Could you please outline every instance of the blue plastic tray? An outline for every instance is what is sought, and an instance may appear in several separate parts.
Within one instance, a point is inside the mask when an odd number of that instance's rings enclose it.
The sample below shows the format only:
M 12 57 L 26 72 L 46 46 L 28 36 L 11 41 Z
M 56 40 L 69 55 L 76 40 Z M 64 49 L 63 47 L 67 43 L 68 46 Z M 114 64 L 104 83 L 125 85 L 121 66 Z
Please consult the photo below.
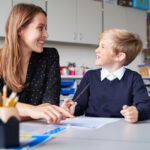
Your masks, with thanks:
M 61 86 L 72 86 L 74 84 L 75 80 L 61 80 Z
M 75 90 L 75 88 L 61 88 L 61 92 L 60 93 L 64 95 L 70 94 L 74 94 Z

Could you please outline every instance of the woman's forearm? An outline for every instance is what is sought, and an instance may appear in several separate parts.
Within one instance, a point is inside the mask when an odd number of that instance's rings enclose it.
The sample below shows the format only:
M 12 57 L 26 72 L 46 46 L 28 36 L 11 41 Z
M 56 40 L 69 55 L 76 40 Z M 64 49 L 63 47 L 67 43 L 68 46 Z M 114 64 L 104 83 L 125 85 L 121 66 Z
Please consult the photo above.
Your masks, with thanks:
M 21 118 L 21 120 L 26 120 L 31 119 L 30 114 L 30 110 L 34 108 L 35 107 L 29 104 L 22 103 L 18 102 L 16 105 L 16 107 Z

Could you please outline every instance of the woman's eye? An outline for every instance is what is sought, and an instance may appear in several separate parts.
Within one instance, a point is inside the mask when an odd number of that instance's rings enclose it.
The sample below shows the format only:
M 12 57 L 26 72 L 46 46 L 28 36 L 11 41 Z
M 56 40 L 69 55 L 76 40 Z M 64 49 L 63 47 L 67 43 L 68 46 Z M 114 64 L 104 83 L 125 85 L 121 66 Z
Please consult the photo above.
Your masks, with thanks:
M 39 27 L 40 31 L 44 30 L 43 29 L 43 27 Z

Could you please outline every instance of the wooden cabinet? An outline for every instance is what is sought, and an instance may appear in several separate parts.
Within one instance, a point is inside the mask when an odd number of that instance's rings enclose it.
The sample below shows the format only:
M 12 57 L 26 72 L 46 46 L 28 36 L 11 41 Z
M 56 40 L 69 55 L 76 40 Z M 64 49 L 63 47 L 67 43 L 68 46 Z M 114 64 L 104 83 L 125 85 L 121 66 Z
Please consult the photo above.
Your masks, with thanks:
M 102 31 L 102 21 L 101 2 L 88 0 L 48 0 L 47 3 L 48 3 L 47 7 L 48 13 L 48 30 L 49 36 L 48 40 L 53 41 L 69 42 L 76 43 L 94 44 L 98 44 L 98 38 L 100 34 Z
M 0 24 L 1 22 L 0 29 L 0 36 L 3 37 L 5 36 L 5 27 L 6 21 L 8 17 L 10 11 L 12 7 L 12 1 L 10 0 L 4 0 L 6 1 L 2 1 L 0 5 Z

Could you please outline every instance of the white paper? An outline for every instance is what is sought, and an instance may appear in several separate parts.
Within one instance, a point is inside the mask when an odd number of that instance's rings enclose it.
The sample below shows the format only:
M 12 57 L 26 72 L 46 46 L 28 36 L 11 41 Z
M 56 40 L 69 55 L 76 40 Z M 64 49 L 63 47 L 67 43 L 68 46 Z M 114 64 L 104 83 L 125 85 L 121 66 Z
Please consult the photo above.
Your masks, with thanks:
M 72 119 L 70 119 L 70 118 L 60 122 L 62 123 L 58 125 L 66 126 L 70 126 L 74 128 L 99 128 L 105 125 L 121 120 L 118 118 L 107 118 L 95 117 L 91 117 L 79 116 L 81 117 L 76 117 Z

